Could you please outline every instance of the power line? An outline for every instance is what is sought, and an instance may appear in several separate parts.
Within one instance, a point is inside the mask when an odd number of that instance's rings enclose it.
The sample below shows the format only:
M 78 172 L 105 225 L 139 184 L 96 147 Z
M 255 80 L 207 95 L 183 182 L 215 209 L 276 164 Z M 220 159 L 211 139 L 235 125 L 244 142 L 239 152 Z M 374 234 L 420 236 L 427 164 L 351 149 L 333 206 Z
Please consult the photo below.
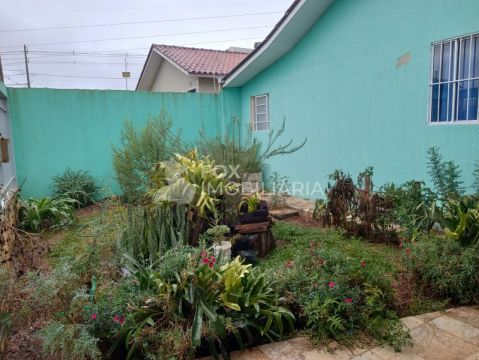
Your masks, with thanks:
M 171 6 L 157 6 L 139 7 L 119 8 L 115 8 L 115 11 L 128 11 L 132 10 L 134 11 L 152 9 L 162 9 L 173 8 L 198 7 L 215 7 L 215 8 L 223 6 L 231 7 L 232 6 L 243 6 L 246 4 L 258 4 L 257 0 L 253 1 L 244 1 L 236 3 L 221 4 L 215 3 L 204 3 L 204 2 L 187 5 Z M 46 12 L 50 13 L 55 12 L 76 12 L 74 13 L 83 12 L 110 12 L 113 10 L 110 8 L 82 9 L 49 9 L 48 10 L 24 11 L 24 13 L 41 13 Z M 277 4 L 277 0 L 269 1 L 262 0 L 261 4 L 273 3 Z
M 164 34 L 148 35 L 128 37 L 109 38 L 101 39 L 80 40 L 76 41 L 58 42 L 45 43 L 29 44 L 29 46 L 37 46 L 60 45 L 66 44 L 85 43 L 97 42 L 108 41 L 112 41 L 134 39 L 150 38 L 159 37 L 173 36 L 190 35 L 208 33 L 214 33 L 231 31 L 244 30 L 256 29 L 265 28 L 269 28 L 274 25 L 268 25 L 266 26 L 257 26 L 243 27 L 211 30 L 191 32 L 175 33 Z M 4 48 L 18 47 L 18 45 L 13 45 L 11 46 L 5 46 Z
M 121 49 L 98 51 L 81 51 L 61 49 L 57 50 L 29 50 L 29 54 L 34 54 L 33 56 L 29 56 L 29 59 L 34 58 L 46 57 L 67 56 L 71 56 L 102 57 L 108 57 L 112 56 L 116 57 L 121 56 L 121 57 L 125 56 L 125 52 L 120 51 L 141 50 L 149 50 L 149 47 L 144 47 L 142 48 L 135 48 Z M 260 37 L 256 36 L 256 37 L 239 38 L 222 40 L 212 41 L 204 41 L 198 42 L 177 44 L 177 46 L 190 46 L 202 44 L 210 44 L 230 42 L 252 40 L 260 40 Z M 128 53 L 128 57 L 134 57 L 143 58 L 148 56 L 144 54 L 140 54 Z M 12 60 L 23 59 L 23 56 L 16 58 L 10 58 L 7 60 Z M 1 52 L 2 56 L 6 54 L 7 56 L 9 52 Z M 110 52 L 118 52 L 116 54 Z
M 120 77 L 108 77 L 94 76 L 90 76 L 70 75 L 54 74 L 36 73 L 30 73 L 30 75 L 35 76 L 55 77 L 68 78 L 84 78 L 99 79 L 118 80 L 124 80 L 124 78 Z M 131 78 L 130 79 L 136 80 L 139 78 Z
M 266 15 L 284 13 L 281 11 L 275 11 L 273 12 L 262 12 L 250 13 L 238 14 L 224 15 L 210 16 L 198 17 L 178 18 L 158 20 L 150 20 L 129 22 L 107 23 L 102 24 L 80 25 L 61 26 L 53 27 L 28 28 L 18 29 L 6 29 L 0 30 L 0 33 L 11 32 L 19 32 L 36 31 L 49 30 L 72 29 L 81 28 L 104 27 L 130 25 L 144 24 L 155 23 L 178 22 L 187 21 L 202 20 L 213 19 L 228 18 L 241 17 L 251 16 Z

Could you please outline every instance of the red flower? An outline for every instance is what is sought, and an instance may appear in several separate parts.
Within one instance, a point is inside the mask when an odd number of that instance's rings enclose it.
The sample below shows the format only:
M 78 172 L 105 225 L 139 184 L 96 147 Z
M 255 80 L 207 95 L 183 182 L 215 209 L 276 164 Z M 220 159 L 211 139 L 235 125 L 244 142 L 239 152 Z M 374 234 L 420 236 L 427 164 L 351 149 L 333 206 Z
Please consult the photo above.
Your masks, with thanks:
M 294 262 L 291 260 L 287 260 L 285 263 L 285 267 L 290 269 L 291 268 L 295 267 L 294 266 Z
M 113 321 L 118 324 L 123 325 L 126 319 L 125 316 L 121 316 L 120 318 L 120 316 L 116 314 L 113 318 Z
M 210 262 L 208 258 L 203 258 L 202 261 L 204 264 L 209 264 Z
M 97 318 L 97 314 L 95 313 L 94 313 L 91 315 L 91 319 L 94 320 L 98 319 Z
M 410 248 L 406 248 L 405 253 L 406 251 L 406 255 L 410 255 L 411 253 L 411 249 Z
M 367 263 L 365 261 L 361 261 L 360 265 L 362 266 L 360 267 L 364 267 L 362 268 L 366 267 Z
M 206 250 L 205 252 L 204 249 L 201 253 L 201 257 L 204 258 L 208 257 L 207 256 Z
M 346 298 L 345 297 L 344 302 L 347 303 L 351 304 L 353 302 L 352 298 Z
M 330 289 L 334 288 L 336 284 L 335 282 L 331 281 L 328 285 Z

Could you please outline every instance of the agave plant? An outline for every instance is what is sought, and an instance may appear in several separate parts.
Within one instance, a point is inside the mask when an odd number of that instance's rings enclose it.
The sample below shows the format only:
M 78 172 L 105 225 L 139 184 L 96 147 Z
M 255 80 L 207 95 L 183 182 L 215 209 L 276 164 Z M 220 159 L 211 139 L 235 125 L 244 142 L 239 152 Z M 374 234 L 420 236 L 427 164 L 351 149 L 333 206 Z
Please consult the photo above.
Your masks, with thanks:
M 77 200 L 76 206 L 81 207 L 89 205 L 95 202 L 99 189 L 94 178 L 86 171 L 75 171 L 70 169 L 66 169 L 63 174 L 56 176 L 52 178 L 53 183 L 52 187 L 55 196 L 66 196 L 71 198 Z

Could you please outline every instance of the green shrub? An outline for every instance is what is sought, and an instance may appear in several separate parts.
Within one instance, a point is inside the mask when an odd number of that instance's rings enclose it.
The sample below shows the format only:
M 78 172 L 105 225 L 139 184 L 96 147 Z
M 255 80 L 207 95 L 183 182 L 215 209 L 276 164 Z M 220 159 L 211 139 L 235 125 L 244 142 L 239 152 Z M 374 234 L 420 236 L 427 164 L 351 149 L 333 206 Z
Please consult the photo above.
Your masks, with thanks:
M 142 198 L 146 190 L 150 188 L 153 168 L 156 163 L 169 159 L 177 153 L 183 153 L 185 146 L 181 141 L 179 135 L 172 134 L 172 121 L 162 112 L 158 117 L 148 120 L 145 126 L 141 129 L 135 129 L 132 123 L 126 122 L 122 133 L 121 144 L 119 147 L 113 147 L 113 165 L 116 175 L 116 177 L 127 200 L 131 202 L 137 202 Z
M 98 194 L 99 189 L 94 178 L 86 171 L 78 170 L 77 172 L 70 169 L 66 169 L 64 173 L 52 178 L 53 184 L 53 192 L 55 197 L 67 197 L 76 200 L 76 206 L 83 207 L 94 203 Z
M 19 217 L 22 228 L 31 231 L 38 232 L 44 229 L 62 225 L 66 225 L 72 222 L 74 214 L 74 207 L 77 201 L 68 197 L 62 196 L 60 197 L 47 197 L 39 199 L 31 199 L 24 201 L 20 209 L 20 213 Z
M 450 299 L 451 302 L 457 304 L 465 304 L 476 303 L 479 299 L 479 253 L 477 247 L 471 246 L 463 247 L 458 241 L 446 238 L 437 238 L 436 237 L 421 240 L 407 248 L 404 255 L 405 261 L 410 271 L 414 273 L 419 281 L 428 289 L 432 290 L 433 294 L 440 299 Z

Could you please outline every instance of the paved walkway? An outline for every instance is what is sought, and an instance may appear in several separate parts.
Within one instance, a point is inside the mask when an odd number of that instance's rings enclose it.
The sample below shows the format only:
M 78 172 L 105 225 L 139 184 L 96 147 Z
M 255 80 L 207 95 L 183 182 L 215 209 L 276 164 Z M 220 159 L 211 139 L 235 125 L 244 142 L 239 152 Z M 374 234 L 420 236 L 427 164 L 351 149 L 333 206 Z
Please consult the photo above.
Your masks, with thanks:
M 314 348 L 307 338 L 297 338 L 281 342 L 264 345 L 248 350 L 232 353 L 232 360 L 377 360 L 479 360 L 479 306 L 475 307 L 462 307 L 448 310 L 444 312 L 438 312 L 404 318 L 403 321 L 410 331 L 414 346 L 403 349 L 399 354 L 388 346 L 363 349 L 358 348 L 352 349 L 339 348 L 333 351 L 323 348 Z

